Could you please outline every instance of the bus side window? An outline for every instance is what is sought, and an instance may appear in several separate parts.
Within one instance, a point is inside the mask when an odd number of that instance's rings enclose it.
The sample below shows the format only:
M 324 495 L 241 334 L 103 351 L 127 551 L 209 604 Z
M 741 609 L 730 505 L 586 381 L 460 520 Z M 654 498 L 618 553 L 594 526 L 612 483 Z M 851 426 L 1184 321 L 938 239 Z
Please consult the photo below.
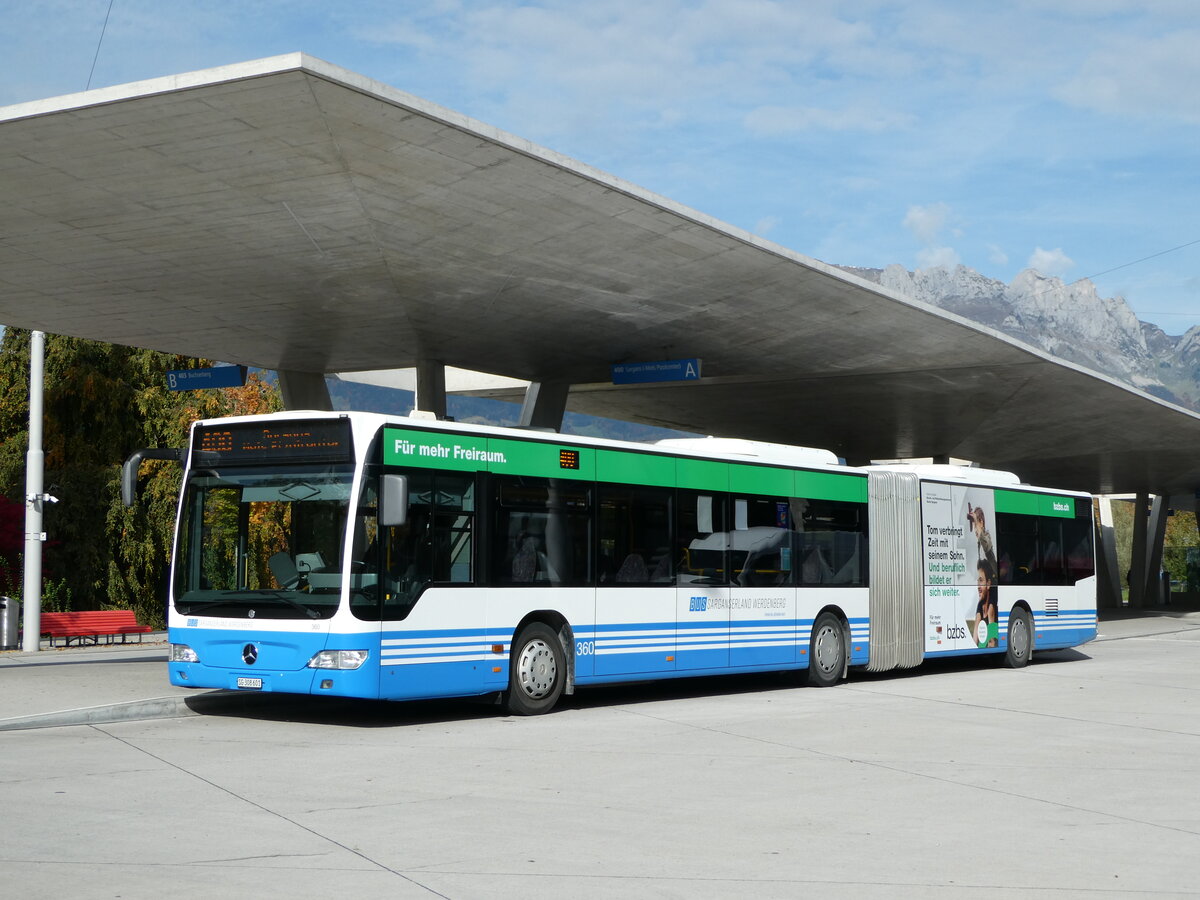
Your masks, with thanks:
M 728 584 L 728 534 L 726 530 L 727 495 L 680 490 L 677 497 L 676 538 L 677 579 L 679 584 L 699 583 L 704 584 Z
M 1073 584 L 1095 574 L 1094 544 L 1094 527 L 1091 514 L 1091 505 L 1077 502 L 1077 517 L 1073 520 L 1066 520 L 1063 524 L 1064 545 L 1066 549 L 1066 562 L 1068 573 L 1068 583 Z
M 409 492 L 408 513 L 405 524 L 385 528 L 381 566 L 386 619 L 403 618 L 416 602 L 425 586 L 432 583 L 472 583 L 474 579 L 474 476 L 416 471 L 408 473 Z
M 831 585 L 848 586 L 866 586 L 868 568 L 866 504 L 854 502 L 793 498 L 790 503 L 794 522 L 793 564 L 797 574 L 797 583 L 803 586 Z
M 1000 555 L 1000 584 L 1038 584 L 1040 564 L 1038 559 L 1037 516 L 998 512 L 996 516 L 997 528 L 997 551 Z
M 493 478 L 493 531 L 491 547 L 491 583 L 498 584 L 567 585 L 591 584 L 591 487 L 581 482 L 520 476 Z
M 472 583 L 474 579 L 473 568 L 474 496 L 475 480 L 473 476 L 438 475 L 435 480 L 436 494 L 432 509 L 432 581 L 447 583 Z
M 597 580 L 600 586 L 673 583 L 671 543 L 670 536 L 672 491 L 670 489 L 601 484 L 598 488 L 597 505 Z
M 734 498 L 734 524 L 730 533 L 732 578 L 734 583 L 744 586 L 770 586 L 791 584 L 791 548 L 792 538 L 790 505 L 787 500 L 763 497 Z

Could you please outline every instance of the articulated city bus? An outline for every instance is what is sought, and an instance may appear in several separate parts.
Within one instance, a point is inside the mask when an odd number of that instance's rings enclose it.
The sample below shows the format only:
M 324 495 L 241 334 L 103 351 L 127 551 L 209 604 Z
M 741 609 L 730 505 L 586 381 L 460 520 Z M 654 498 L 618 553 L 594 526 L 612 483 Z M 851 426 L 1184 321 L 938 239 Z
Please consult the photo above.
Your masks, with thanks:
M 181 686 L 399 700 L 495 694 L 516 714 L 543 714 L 578 686 L 724 673 L 795 669 L 816 686 L 835 685 L 855 666 L 877 671 L 916 666 L 929 657 L 978 654 L 1020 668 L 1037 651 L 1078 645 L 1096 637 L 1096 588 L 1091 497 L 1083 494 L 1029 487 L 1008 473 L 949 466 L 848 467 L 827 451 L 711 438 L 641 444 L 374 414 L 289 413 L 196 422 L 186 450 L 168 603 L 170 683 Z M 141 459 L 162 452 L 140 451 L 126 463 L 123 487 L 130 502 Z

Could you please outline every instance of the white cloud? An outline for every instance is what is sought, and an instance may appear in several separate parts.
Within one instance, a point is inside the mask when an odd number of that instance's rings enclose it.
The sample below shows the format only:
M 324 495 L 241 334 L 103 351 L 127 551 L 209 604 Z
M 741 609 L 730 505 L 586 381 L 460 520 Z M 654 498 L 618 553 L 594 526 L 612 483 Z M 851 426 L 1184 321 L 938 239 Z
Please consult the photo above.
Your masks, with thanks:
M 879 177 L 863 175 L 850 175 L 838 179 L 837 184 L 841 186 L 845 191 L 857 193 L 872 191 L 879 191 L 881 184 Z
M 833 109 L 810 107 L 763 106 L 752 110 L 744 116 L 743 123 L 751 133 L 763 136 L 772 136 L 820 130 L 837 132 L 854 131 L 876 133 L 906 127 L 914 122 L 912 117 L 902 113 L 855 108 Z
M 917 268 L 924 269 L 939 267 L 953 268 L 961 262 L 959 255 L 953 248 L 940 243 L 941 233 L 949 227 L 952 235 L 959 238 L 962 234 L 961 230 L 951 225 L 953 214 L 951 209 L 946 203 L 938 202 L 926 206 L 916 205 L 910 206 L 902 223 L 923 246 L 916 256 Z
M 765 237 L 768 234 L 780 224 L 782 220 L 779 216 L 769 215 L 756 222 L 753 229 L 754 234 Z
M 1149 37 L 1131 36 L 1111 39 L 1101 48 L 1094 51 L 1080 66 L 1074 76 L 1054 90 L 1058 98 L 1071 105 L 1107 114 L 1141 118 L 1166 117 L 1189 123 L 1200 123 L 1200 93 L 1195 88 L 1200 82 L 1200 30 L 1192 29 Z
M 951 214 L 950 208 L 946 203 L 939 202 L 925 206 L 910 206 L 902 223 L 921 243 L 930 245 L 936 242 L 940 233 L 944 229 Z
M 850 11 L 836 0 L 654 0 L 592 0 L 584 5 L 572 0 L 490 0 L 450 5 L 449 12 L 432 11 L 426 6 L 372 2 L 374 16 L 355 5 L 353 35 L 359 40 L 412 53 L 431 66 L 453 70 L 453 79 L 484 99 L 468 112 L 489 120 L 500 119 L 504 127 L 551 141 L 563 133 L 584 133 L 601 128 L 606 119 L 621 129 L 662 127 L 658 117 L 665 108 L 687 125 L 718 129 L 740 122 L 752 136 L 782 136 L 816 131 L 872 134 L 903 128 L 914 121 L 909 102 L 901 104 L 871 85 L 896 85 L 919 72 L 929 57 L 923 47 L 897 46 L 886 21 L 874 21 L 882 0 L 866 0 Z M 413 66 L 411 57 L 400 68 Z
M 918 268 L 925 269 L 939 267 L 952 268 L 958 265 L 961 260 L 956 251 L 950 247 L 927 247 L 917 253 Z
M 1062 249 L 1047 250 L 1038 246 L 1028 259 L 1027 267 L 1035 270 L 1044 275 L 1062 277 L 1075 265 L 1074 261 L 1066 255 Z
M 994 244 L 987 244 L 989 261 L 995 265 L 1002 266 L 1008 264 L 1009 258 L 1002 248 Z

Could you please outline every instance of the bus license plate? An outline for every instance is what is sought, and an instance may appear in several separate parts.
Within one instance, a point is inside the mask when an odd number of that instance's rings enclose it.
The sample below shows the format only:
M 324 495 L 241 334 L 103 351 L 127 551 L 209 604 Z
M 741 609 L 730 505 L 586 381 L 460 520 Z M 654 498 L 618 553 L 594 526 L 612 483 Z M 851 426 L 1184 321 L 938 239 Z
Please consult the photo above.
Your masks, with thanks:
M 238 677 L 236 684 L 238 689 L 248 689 L 261 690 L 263 683 L 262 678 Z

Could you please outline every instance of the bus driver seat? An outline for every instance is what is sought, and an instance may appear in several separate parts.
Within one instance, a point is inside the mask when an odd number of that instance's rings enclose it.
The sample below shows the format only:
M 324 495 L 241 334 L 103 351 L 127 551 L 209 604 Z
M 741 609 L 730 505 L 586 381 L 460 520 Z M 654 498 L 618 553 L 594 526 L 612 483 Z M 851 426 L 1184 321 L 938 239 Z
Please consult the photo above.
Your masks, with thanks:
M 295 590 L 300 584 L 300 573 L 295 563 L 287 552 L 281 551 L 271 556 L 268 561 L 269 569 L 281 588 L 287 590 Z

